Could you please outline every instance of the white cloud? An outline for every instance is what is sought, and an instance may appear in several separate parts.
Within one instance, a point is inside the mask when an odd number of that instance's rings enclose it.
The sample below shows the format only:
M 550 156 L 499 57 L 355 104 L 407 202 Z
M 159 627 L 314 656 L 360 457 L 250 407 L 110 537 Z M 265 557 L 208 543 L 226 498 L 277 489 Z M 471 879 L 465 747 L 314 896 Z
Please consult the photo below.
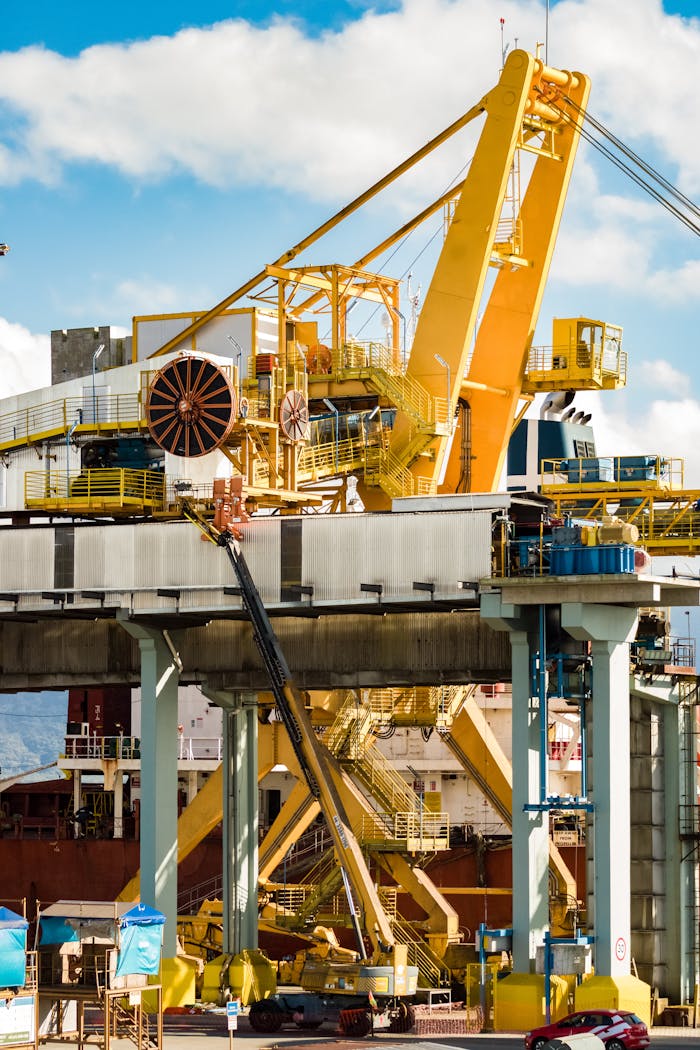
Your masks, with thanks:
M 676 267 L 656 268 L 655 263 L 663 239 L 674 230 L 673 222 L 658 205 L 646 199 L 634 199 L 602 191 L 599 176 L 584 151 L 578 158 L 556 247 L 551 276 L 565 285 L 581 285 L 616 290 L 655 301 L 680 303 L 692 301 L 700 296 L 700 259 L 684 259 Z M 695 246 L 688 238 L 688 248 Z M 675 245 L 675 252 L 684 250 Z
M 35 389 L 48 385 L 50 381 L 50 337 L 46 335 L 37 335 L 32 333 L 22 325 L 10 322 L 0 317 L 0 359 L 2 363 L 2 375 L 0 379 L 0 398 L 8 397 L 28 390 Z
M 299 22 L 278 17 L 262 28 L 238 18 L 144 41 L 93 46 L 70 58 L 36 46 L 0 54 L 0 185 L 36 178 L 51 184 L 62 178 L 68 165 L 105 165 L 138 184 L 186 174 L 207 185 L 269 187 L 335 203 L 351 198 L 455 118 L 496 83 L 501 57 L 501 39 L 491 0 L 405 0 L 397 11 L 368 10 L 341 29 L 310 38 Z M 550 12 L 549 61 L 590 74 L 593 85 L 589 109 L 652 160 L 691 194 L 700 188 L 700 137 L 687 132 L 697 124 L 697 98 L 686 86 L 693 83 L 700 54 L 700 22 L 665 14 L 660 0 L 560 0 Z M 552 273 L 560 281 L 685 301 L 698 296 L 700 259 L 658 266 L 656 244 L 671 220 L 636 189 L 628 196 L 602 191 L 588 148 L 581 148 Z M 409 177 L 392 199 L 396 208 L 413 211 L 448 184 L 471 155 L 472 147 L 464 135 L 424 172 Z M 506 42 L 533 50 L 544 29 L 544 0 L 503 0 L 498 14 L 504 18 Z M 175 306 L 168 289 L 155 287 L 149 300 L 124 284 L 136 299 L 128 313 Z
M 648 280 L 647 287 L 651 294 L 658 297 L 659 301 L 678 303 L 689 300 L 698 299 L 700 295 L 700 259 L 694 259 L 683 262 L 678 268 L 662 269 L 651 275 Z
M 680 185 L 690 194 L 700 191 L 700 139 L 688 131 L 696 125 L 697 99 L 688 88 L 700 58 L 700 22 L 666 14 L 660 0 L 617 0 L 613 5 L 607 0 L 566 0 L 555 7 L 552 21 L 557 60 L 573 61 L 591 76 L 593 87 L 588 109 L 628 142 L 646 142 L 641 152 L 648 154 L 648 142 L 652 142 L 664 158 L 661 168 L 678 168 Z M 674 171 L 664 170 L 668 177 Z
M 692 398 L 663 399 L 659 398 L 645 405 L 644 410 L 633 414 L 612 404 L 607 395 L 592 393 L 578 393 L 575 400 L 576 406 L 592 413 L 591 425 L 594 430 L 598 456 L 637 455 L 650 455 L 673 458 L 674 462 L 674 477 L 678 487 L 682 484 L 687 489 L 700 489 L 700 402 Z
M 645 246 L 640 235 L 619 225 L 606 223 L 599 225 L 585 226 L 574 223 L 563 228 L 558 239 L 552 276 L 566 284 L 595 286 L 637 292 L 647 278 L 651 247 Z
M 144 277 L 142 278 L 128 278 L 120 281 L 104 295 L 102 301 L 97 300 L 90 304 L 91 313 L 103 316 L 124 316 L 129 317 L 141 314 L 175 312 L 181 307 L 181 293 L 171 285 L 152 278 Z
M 688 375 L 683 373 L 666 360 L 661 359 L 653 361 L 642 361 L 636 364 L 635 369 L 644 383 L 657 389 L 675 392 L 679 390 L 686 389 L 690 386 L 690 379 Z
M 13 116 L 0 157 L 0 180 L 8 182 L 34 176 L 53 181 L 67 162 L 106 164 L 134 179 L 157 179 L 175 172 L 188 172 L 203 182 L 218 185 L 250 183 L 287 188 L 319 198 L 342 199 L 436 132 L 495 84 L 500 63 L 499 28 L 491 0 L 405 0 L 400 10 L 384 13 L 370 10 L 341 29 L 310 38 L 297 23 L 279 18 L 261 29 L 238 19 L 140 42 L 93 46 L 71 59 L 36 46 L 0 56 L 0 103 Z M 615 127 L 636 138 L 650 137 L 692 190 L 700 185 L 700 138 L 686 134 L 693 121 L 697 101 L 687 85 L 693 83 L 700 49 L 700 25 L 664 15 L 659 0 L 564 0 L 551 8 L 551 59 L 591 72 L 595 85 L 591 106 Z M 506 38 L 532 50 L 544 29 L 543 0 L 504 0 L 498 13 L 506 19 Z

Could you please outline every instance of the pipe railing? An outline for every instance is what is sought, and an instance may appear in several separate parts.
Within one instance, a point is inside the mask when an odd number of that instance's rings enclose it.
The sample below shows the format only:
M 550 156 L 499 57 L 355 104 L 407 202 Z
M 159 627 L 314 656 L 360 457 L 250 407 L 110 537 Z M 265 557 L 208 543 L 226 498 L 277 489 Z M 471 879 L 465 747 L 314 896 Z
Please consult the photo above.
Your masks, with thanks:
M 88 735 L 68 734 L 65 738 L 65 759 L 96 759 L 141 760 L 141 742 L 139 736 L 119 735 L 102 736 L 94 733 Z M 222 737 L 190 737 L 178 734 L 177 752 L 179 761 L 221 761 L 223 752 Z

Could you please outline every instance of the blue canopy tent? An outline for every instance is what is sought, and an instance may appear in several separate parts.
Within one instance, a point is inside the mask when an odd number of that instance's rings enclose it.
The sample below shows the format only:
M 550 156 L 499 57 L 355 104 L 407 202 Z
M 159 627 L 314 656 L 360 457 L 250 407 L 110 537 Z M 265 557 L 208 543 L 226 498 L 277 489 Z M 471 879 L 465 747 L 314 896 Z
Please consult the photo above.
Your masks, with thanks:
M 26 978 L 26 951 L 28 923 L 26 919 L 5 907 L 0 907 L 0 989 L 20 988 L 24 986 Z
M 118 960 L 115 977 L 138 974 L 153 975 L 159 974 L 165 916 L 147 905 L 140 903 L 121 915 L 119 922 L 120 931 Z
M 158 975 L 160 968 L 165 915 L 146 905 L 123 902 L 59 901 L 47 908 L 40 916 L 40 953 L 46 952 L 57 983 L 73 983 L 90 984 L 103 969 L 118 978 L 134 975 Z

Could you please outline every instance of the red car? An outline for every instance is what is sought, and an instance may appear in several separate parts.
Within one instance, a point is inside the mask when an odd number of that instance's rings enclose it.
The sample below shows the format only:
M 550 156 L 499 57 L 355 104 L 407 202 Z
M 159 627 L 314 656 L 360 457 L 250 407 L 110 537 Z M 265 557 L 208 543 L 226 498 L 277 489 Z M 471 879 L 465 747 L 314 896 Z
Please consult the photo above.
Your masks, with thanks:
M 608 1050 L 644 1050 L 649 1044 L 650 1040 L 648 1030 L 644 1023 L 636 1014 L 626 1011 L 597 1009 L 575 1012 L 552 1024 L 535 1029 L 525 1035 L 525 1050 L 541 1050 L 545 1043 L 553 1039 L 564 1039 L 571 1035 L 589 1033 L 596 1035 L 602 1040 Z

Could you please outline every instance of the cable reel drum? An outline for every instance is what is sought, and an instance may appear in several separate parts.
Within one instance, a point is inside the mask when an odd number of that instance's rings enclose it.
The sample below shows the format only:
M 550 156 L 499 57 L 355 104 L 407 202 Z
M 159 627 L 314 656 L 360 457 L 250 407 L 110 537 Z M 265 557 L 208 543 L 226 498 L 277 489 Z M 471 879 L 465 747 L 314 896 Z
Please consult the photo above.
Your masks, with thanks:
M 308 404 L 303 394 L 298 390 L 292 389 L 285 394 L 280 403 L 279 412 L 279 423 L 282 436 L 290 442 L 295 444 L 307 439 L 309 428 L 309 415 Z
M 154 441 L 167 452 L 180 457 L 200 457 L 216 450 L 226 443 L 238 416 L 237 396 L 229 378 L 221 366 L 210 360 L 192 355 L 183 355 L 167 364 L 157 372 L 149 387 L 146 404 L 146 417 L 149 431 Z

